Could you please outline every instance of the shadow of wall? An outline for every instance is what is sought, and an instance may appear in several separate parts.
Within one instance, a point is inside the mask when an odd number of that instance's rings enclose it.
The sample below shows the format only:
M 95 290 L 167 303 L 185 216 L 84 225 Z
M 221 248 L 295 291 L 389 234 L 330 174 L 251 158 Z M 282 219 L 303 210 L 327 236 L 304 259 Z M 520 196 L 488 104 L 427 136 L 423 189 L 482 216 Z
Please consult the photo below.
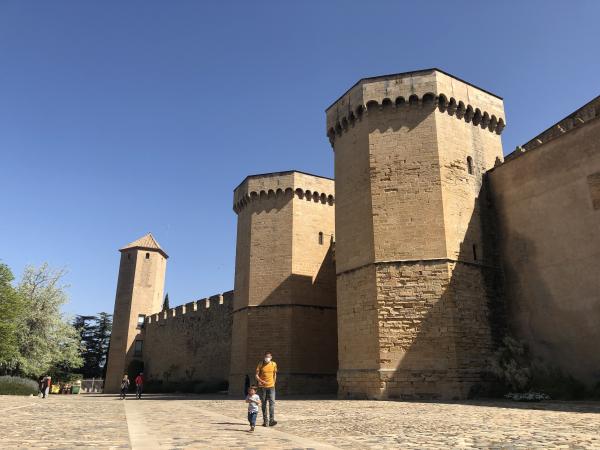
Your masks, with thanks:
M 600 275 L 600 206 L 593 201 L 600 198 L 600 190 L 594 190 L 594 179 L 600 179 L 600 120 L 587 118 L 577 127 L 567 131 L 555 129 L 557 137 L 542 143 L 496 168 L 489 174 L 499 227 L 503 270 L 505 274 L 510 328 L 513 335 L 528 344 L 534 356 L 591 387 L 600 382 Z

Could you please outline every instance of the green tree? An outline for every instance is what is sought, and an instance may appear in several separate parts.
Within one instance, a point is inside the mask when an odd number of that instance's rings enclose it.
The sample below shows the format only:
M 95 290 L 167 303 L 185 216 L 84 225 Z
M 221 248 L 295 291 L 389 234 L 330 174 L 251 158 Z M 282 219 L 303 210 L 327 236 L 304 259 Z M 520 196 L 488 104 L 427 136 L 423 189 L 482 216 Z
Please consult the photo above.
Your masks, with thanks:
M 17 338 L 17 334 L 19 318 L 23 313 L 24 309 L 22 299 L 18 293 L 11 284 L 14 278 L 9 266 L 0 263 L 0 373 L 5 374 L 11 372 L 16 364 L 19 354 L 19 344 Z
M 105 312 L 98 313 L 97 325 L 95 331 L 95 341 L 97 346 L 99 366 L 101 369 L 98 373 L 97 377 L 101 377 L 104 371 L 103 370 L 106 365 L 112 329 L 112 315 Z
M 16 368 L 19 373 L 26 376 L 37 376 L 46 372 L 64 372 L 82 366 L 80 337 L 76 329 L 63 316 L 59 310 L 67 301 L 66 286 L 60 284 L 65 270 L 52 270 L 46 263 L 38 268 L 27 266 L 17 289 L 24 302 L 24 313 L 21 317 L 16 335 L 19 347 L 19 354 Z
M 169 298 L 168 293 L 167 293 L 164 299 L 163 306 L 162 310 L 165 311 L 169 309 L 170 309 L 169 302 Z
M 87 378 L 98 378 L 102 377 L 104 364 L 105 366 L 112 324 L 112 315 L 102 312 L 97 315 L 91 316 L 77 315 L 73 323 L 74 327 L 78 330 L 83 348 L 82 356 L 84 361 L 82 367 L 77 371 Z
M 96 324 L 97 316 L 93 315 L 77 315 L 72 324 L 79 333 L 82 350 L 83 365 L 78 369 L 78 373 L 82 374 L 84 378 L 93 377 L 92 373 L 97 365 L 96 350 L 94 335 Z

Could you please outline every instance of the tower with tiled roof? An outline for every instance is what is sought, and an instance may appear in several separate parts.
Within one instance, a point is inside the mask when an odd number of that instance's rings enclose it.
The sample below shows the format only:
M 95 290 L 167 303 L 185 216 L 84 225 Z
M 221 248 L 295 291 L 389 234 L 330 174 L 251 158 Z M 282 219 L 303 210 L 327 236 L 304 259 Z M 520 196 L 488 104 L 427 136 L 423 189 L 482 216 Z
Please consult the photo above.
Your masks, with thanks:
M 142 327 L 146 316 L 160 311 L 162 307 L 167 255 L 152 235 L 148 233 L 139 239 L 119 249 L 121 255 L 113 319 L 113 323 L 104 392 L 110 393 L 119 392 L 122 376 L 128 372 L 128 368 L 134 360 L 142 361 L 143 351 L 143 340 Z

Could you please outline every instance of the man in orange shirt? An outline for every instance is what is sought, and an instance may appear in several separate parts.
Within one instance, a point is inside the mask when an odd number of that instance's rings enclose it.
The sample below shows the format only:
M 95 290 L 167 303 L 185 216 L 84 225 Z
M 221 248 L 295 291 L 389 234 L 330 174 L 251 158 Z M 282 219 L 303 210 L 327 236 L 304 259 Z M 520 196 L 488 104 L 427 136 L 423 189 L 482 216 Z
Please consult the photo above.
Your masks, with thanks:
M 275 408 L 275 399 L 276 397 L 275 388 L 277 372 L 277 364 L 273 361 L 271 352 L 267 351 L 264 355 L 264 359 L 258 364 L 255 377 L 259 384 L 259 393 L 261 401 L 263 420 L 263 426 L 275 426 L 277 423 L 274 416 Z M 268 400 L 269 406 L 269 411 L 270 421 L 267 415 L 267 409 L 266 404 Z

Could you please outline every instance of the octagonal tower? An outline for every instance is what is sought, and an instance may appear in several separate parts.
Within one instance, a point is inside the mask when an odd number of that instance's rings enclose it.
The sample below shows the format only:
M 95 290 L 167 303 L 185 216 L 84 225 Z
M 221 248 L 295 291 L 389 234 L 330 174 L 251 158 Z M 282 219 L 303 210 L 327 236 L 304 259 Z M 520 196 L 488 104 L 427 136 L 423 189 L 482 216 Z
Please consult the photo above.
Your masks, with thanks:
M 271 351 L 279 367 L 277 385 L 279 393 L 304 393 L 335 392 L 337 363 L 335 274 L 333 257 L 334 211 L 334 180 L 294 171 L 248 176 L 234 191 L 234 211 L 238 214 L 230 389 L 230 395 L 243 395 L 244 377 L 248 375 L 253 384 L 255 370 L 265 351 Z
M 377 398 L 463 398 L 481 381 L 481 373 L 494 342 L 494 313 L 499 297 L 495 282 L 497 268 L 492 246 L 493 232 L 486 225 L 487 212 L 483 176 L 503 156 L 500 135 L 505 123 L 502 99 L 437 69 L 362 79 L 327 109 L 327 130 L 335 155 L 336 205 L 336 253 L 339 359 L 338 382 L 341 396 Z

